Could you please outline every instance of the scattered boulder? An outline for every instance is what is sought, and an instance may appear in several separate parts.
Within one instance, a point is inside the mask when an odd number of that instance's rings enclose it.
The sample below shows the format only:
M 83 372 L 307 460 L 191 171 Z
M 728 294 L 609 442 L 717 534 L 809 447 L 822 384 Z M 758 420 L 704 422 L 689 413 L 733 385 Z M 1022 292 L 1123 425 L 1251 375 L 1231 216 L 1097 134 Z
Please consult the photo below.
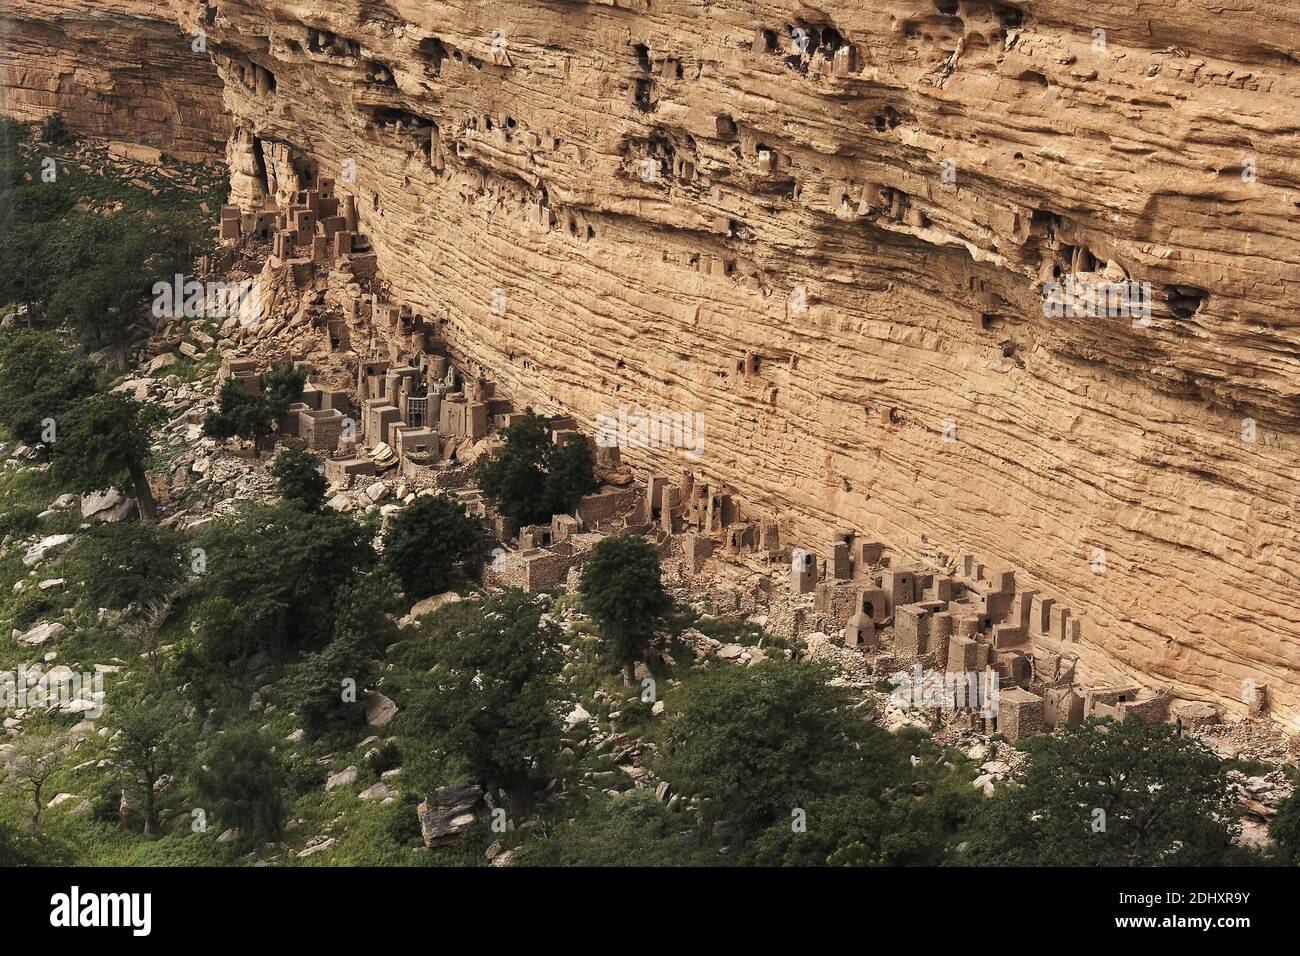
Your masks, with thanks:
M 356 766 L 350 766 L 339 772 L 329 776 L 325 784 L 325 790 L 328 792 L 340 786 L 345 786 L 353 784 L 357 780 L 358 770 Z
M 67 631 L 67 627 L 61 623 L 55 622 L 43 622 L 35 626 L 18 637 L 17 641 L 20 645 L 32 647 L 42 645 L 51 639 L 59 636 Z
M 385 726 L 398 712 L 398 707 L 391 699 L 380 693 L 373 693 L 367 700 L 365 706 L 365 715 L 367 723 L 371 726 Z
M 316 837 L 302 850 L 295 855 L 300 859 L 306 858 L 330 848 L 335 842 L 334 837 Z
M 455 592 L 450 591 L 423 599 L 412 606 L 408 614 L 403 620 L 403 625 L 409 625 L 449 604 L 458 602 L 462 600 L 461 596 Z
M 110 523 L 123 520 L 130 515 L 135 507 L 135 498 L 125 498 L 117 489 L 109 489 L 105 491 L 83 495 L 81 506 L 82 516 L 88 518 L 93 517 L 97 520 Z
M 484 792 L 480 786 L 468 784 L 442 787 L 418 806 L 417 813 L 425 846 L 430 847 L 445 845 L 473 826 L 477 818 L 474 812 L 483 800 Z
M 27 549 L 22 559 L 25 566 L 30 567 L 41 561 L 47 553 L 64 545 L 72 540 L 74 536 L 70 534 L 56 534 L 42 539 Z
M 587 723 L 591 721 L 592 716 L 580 703 L 575 705 L 573 709 L 566 718 L 564 726 L 565 731 L 572 730 L 582 723 Z

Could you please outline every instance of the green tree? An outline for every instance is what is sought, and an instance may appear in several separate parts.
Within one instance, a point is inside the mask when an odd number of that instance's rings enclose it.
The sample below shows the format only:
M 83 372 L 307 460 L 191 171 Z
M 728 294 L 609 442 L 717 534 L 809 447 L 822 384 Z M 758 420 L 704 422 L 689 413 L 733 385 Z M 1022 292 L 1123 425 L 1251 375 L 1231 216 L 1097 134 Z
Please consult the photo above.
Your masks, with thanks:
M 26 329 L 0 330 L 0 422 L 15 439 L 32 444 L 43 441 L 47 420 L 59 421 L 65 410 L 96 392 L 94 368 L 87 363 L 73 361 L 59 338 L 50 333 Z
M 650 791 L 633 789 L 613 797 L 599 793 L 574 817 L 561 823 L 544 838 L 533 839 L 519 848 L 512 862 L 513 866 L 567 867 L 648 867 L 717 865 L 728 858 L 718 856 L 717 848 L 691 824 L 693 819 L 687 814 L 671 812 Z
M 468 514 L 456 499 L 444 494 L 433 496 L 421 496 L 390 518 L 384 536 L 384 564 L 400 581 L 408 597 L 419 599 L 448 590 L 464 574 L 471 572 L 481 563 L 487 539 L 486 525 L 481 518 Z
M 39 733 L 31 729 L 19 738 L 7 756 L 6 781 L 10 786 L 25 789 L 33 799 L 33 813 L 31 819 L 33 827 L 39 826 L 41 813 L 44 806 L 43 790 L 47 782 L 63 765 L 66 755 L 66 741 L 56 733 Z
M 498 511 L 520 526 L 550 522 L 552 515 L 569 512 L 582 497 L 595 491 L 597 487 L 591 450 L 584 436 L 575 436 L 562 446 L 551 442 L 549 427 L 545 419 L 529 411 L 522 421 L 501 431 L 505 443 L 497 456 L 482 462 L 478 469 L 478 481 L 483 491 L 495 501 Z
M 204 425 L 204 434 L 221 440 L 236 437 L 253 441 L 255 450 L 260 454 L 263 440 L 272 434 L 281 418 L 287 413 L 290 405 L 301 397 L 306 377 L 305 369 L 290 366 L 280 366 L 268 373 L 261 392 L 252 392 L 239 380 L 232 378 L 225 381 L 219 394 L 218 409 L 209 413 Z
M 271 505 L 252 503 L 232 516 L 205 527 L 194 539 L 204 558 L 204 571 L 188 585 L 187 596 L 197 601 L 223 599 L 236 615 L 220 614 L 219 626 L 209 632 L 210 650 L 239 659 L 261 648 L 277 655 L 291 649 L 309 650 L 322 645 L 332 632 L 336 601 L 343 586 L 376 563 L 371 530 L 347 516 L 330 512 L 312 513 L 286 503 Z M 198 613 L 201 628 L 205 616 Z
M 72 141 L 73 137 L 61 113 L 56 111 L 48 115 L 44 123 L 42 137 L 45 143 L 53 145 L 63 145 Z
M 91 607 L 121 610 L 133 604 L 141 605 L 164 600 L 176 590 L 184 579 L 185 567 L 184 537 L 177 530 L 128 522 L 101 523 L 80 536 L 64 561 L 64 575 L 79 583 L 79 593 Z
M 92 491 L 112 486 L 126 492 L 134 491 L 141 517 L 145 522 L 156 522 L 156 507 L 144 468 L 149 454 L 150 430 L 159 417 L 159 410 L 120 393 L 106 393 L 92 396 L 67 407 L 57 422 L 56 440 L 51 443 L 51 467 L 57 479 L 85 491 Z
M 145 835 L 157 833 L 157 788 L 160 780 L 178 769 L 191 745 L 190 729 L 178 701 L 165 694 L 143 694 L 128 687 L 121 690 L 104 718 L 113 733 L 114 765 L 123 773 L 143 808 Z
M 1277 857 L 1283 862 L 1289 865 L 1300 864 L 1300 800 L 1294 792 L 1278 806 L 1277 813 L 1269 828 L 1269 834 L 1278 845 Z
M 466 601 L 447 609 L 454 628 L 440 625 L 441 613 L 424 622 L 424 636 L 433 639 L 431 671 L 416 673 L 406 691 L 404 712 L 399 716 L 404 732 L 403 753 L 415 753 L 432 741 L 463 763 L 472 779 L 508 791 L 517 818 L 528 813 L 533 784 L 545 779 L 548 767 L 559 750 L 561 706 L 558 676 L 563 665 L 558 624 L 544 618 L 550 602 L 515 588 L 474 605 Z
M 827 665 L 771 660 L 747 668 L 725 667 L 708 670 L 686 683 L 671 704 L 662 753 L 662 774 L 679 792 L 706 797 L 705 819 L 725 823 L 733 834 L 743 839 L 777 823 L 790 827 L 794 811 L 807 810 L 815 800 L 856 790 L 875 795 L 908 777 L 907 752 L 895 737 L 859 714 L 851 691 L 827 683 L 835 675 Z
M 363 714 L 359 692 L 372 684 L 377 674 L 376 659 L 382 650 L 399 639 L 400 633 L 391 618 L 395 582 L 383 575 L 374 574 L 343 589 L 338 599 L 332 639 L 323 649 L 306 655 L 290 669 L 283 683 L 285 702 L 298 716 L 306 733 L 316 738 L 330 725 L 359 722 Z M 345 680 L 358 693 L 350 698 L 344 696 Z
M 270 468 L 271 475 L 277 479 L 277 492 L 284 501 L 292 502 L 309 511 L 320 511 L 323 505 L 327 483 L 321 468 L 320 460 L 300 444 L 290 444 L 279 451 Z
M 674 604 L 662 586 L 659 552 L 653 544 L 642 536 L 629 535 L 606 538 L 599 542 L 584 565 L 579 587 L 585 610 L 601 629 L 604 650 L 610 661 L 623 668 L 625 682 L 631 683 L 635 675 L 635 664 L 644 659 L 657 628 Z
M 1020 784 L 1001 787 L 984 805 L 977 816 L 966 860 L 983 865 L 1115 866 L 1201 865 L 1221 863 L 1229 856 L 1236 827 L 1232 813 L 1233 802 L 1223 763 L 1199 741 L 1177 734 L 1169 724 L 1149 724 L 1132 714 L 1122 722 L 1096 718 L 1030 741 L 1028 760 Z
M 218 733 L 205 750 L 201 763 L 195 774 L 195 783 L 200 799 L 215 815 L 222 825 L 237 828 L 244 844 L 281 839 L 288 814 L 284 794 L 289 788 L 288 775 L 282 759 L 255 728 L 244 726 Z

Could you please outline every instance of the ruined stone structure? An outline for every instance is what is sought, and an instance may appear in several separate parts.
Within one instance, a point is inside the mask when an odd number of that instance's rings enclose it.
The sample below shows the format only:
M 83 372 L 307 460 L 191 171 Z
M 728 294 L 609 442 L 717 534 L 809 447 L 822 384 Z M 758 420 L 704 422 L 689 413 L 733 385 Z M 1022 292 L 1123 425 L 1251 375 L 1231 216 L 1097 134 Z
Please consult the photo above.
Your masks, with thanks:
M 1075 648 L 1080 672 L 1097 684 L 1138 679 L 1243 715 L 1245 685 L 1286 725 L 1300 728 L 1299 329 L 1292 298 L 1300 271 L 1300 163 L 1294 150 L 1300 15 L 1281 3 L 1253 0 L 1228 8 L 1200 0 L 1140 9 L 1132 1 L 885 0 L 879 3 L 693 5 L 675 0 L 577 4 L 330 0 L 176 0 L 183 28 L 204 24 L 237 129 L 229 148 L 235 202 L 248 212 L 333 178 L 346 228 L 367 238 L 353 272 L 381 269 L 395 301 L 432 323 L 459 367 L 482 369 L 515 404 L 571 415 L 582 432 L 619 404 L 703 413 L 707 440 L 690 467 L 743 506 L 745 521 L 779 523 L 783 539 L 809 547 L 848 526 L 918 559 L 937 547 L 1017 569 L 1015 588 L 1052 596 L 1016 609 Z M 1059 314 L 1051 289 L 1075 283 L 1148 283 L 1150 317 Z M 680 448 L 623 448 L 630 465 L 675 477 L 685 460 Z M 906 612 L 933 637 L 942 612 Z M 684 519 L 693 502 L 669 498 L 666 520 Z M 378 335 L 402 327 L 402 311 L 376 322 Z M 351 251 L 313 242 L 308 259 Z

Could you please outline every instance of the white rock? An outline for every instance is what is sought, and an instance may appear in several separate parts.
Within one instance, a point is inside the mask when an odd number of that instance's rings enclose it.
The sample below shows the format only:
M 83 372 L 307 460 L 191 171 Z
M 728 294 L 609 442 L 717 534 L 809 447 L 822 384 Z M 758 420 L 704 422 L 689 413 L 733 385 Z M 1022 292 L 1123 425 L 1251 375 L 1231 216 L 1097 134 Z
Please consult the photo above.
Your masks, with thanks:
M 38 646 L 53 638 L 60 636 L 67 631 L 66 625 L 56 622 L 44 622 L 37 625 L 17 638 L 18 643 L 25 646 Z
M 389 494 L 389 487 L 382 481 L 375 481 L 365 488 L 365 495 L 373 502 L 378 502 L 384 498 Z
M 329 776 L 325 784 L 325 790 L 328 792 L 340 786 L 345 786 L 354 783 L 357 778 L 358 770 L 354 765 Z
M 90 493 L 82 496 L 81 505 L 81 512 L 83 517 L 92 517 L 103 511 L 117 507 L 123 500 L 122 494 L 114 488 L 103 491 Z
M 574 708 L 567 717 L 564 726 L 565 731 L 572 730 L 580 724 L 590 722 L 592 718 L 591 714 L 579 703 Z
M 65 544 L 72 540 L 74 536 L 70 534 L 57 534 L 45 538 L 30 547 L 25 553 L 23 559 L 23 564 L 29 567 L 39 562 L 48 552 Z
M 394 795 L 393 789 L 384 783 L 380 782 L 373 785 L 360 792 L 359 798 L 363 800 L 384 800 Z
M 326 850 L 334 844 L 335 839 L 331 837 L 326 837 L 312 844 L 296 854 L 298 858 L 305 858 L 322 851 Z
M 432 613 L 445 605 L 458 602 L 463 599 L 455 592 L 444 592 L 444 593 L 426 598 L 413 605 L 407 616 L 407 620 L 412 622 Z

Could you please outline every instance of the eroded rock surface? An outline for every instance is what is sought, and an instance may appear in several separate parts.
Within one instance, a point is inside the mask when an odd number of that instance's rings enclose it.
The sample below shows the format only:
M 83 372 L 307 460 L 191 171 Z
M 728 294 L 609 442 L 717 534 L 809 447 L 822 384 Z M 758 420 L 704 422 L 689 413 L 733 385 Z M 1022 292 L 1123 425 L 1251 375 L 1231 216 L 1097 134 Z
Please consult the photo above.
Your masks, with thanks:
M 203 23 L 237 128 L 228 150 L 235 200 L 249 206 L 331 176 L 350 195 L 395 298 L 435 320 L 458 360 L 482 367 L 519 404 L 572 413 L 585 429 L 621 406 L 704 414 L 704 443 L 698 458 L 670 449 L 623 449 L 630 463 L 672 474 L 685 467 L 736 487 L 747 509 L 781 519 L 783 539 L 816 546 L 835 528 L 858 527 L 905 553 L 968 549 L 1069 604 L 1081 623 L 1081 670 L 1117 671 L 1244 713 L 1243 687 L 1266 684 L 1275 716 L 1300 728 L 1300 532 L 1297 527 L 1300 335 L 1292 299 L 1300 283 L 1300 162 L 1295 157 L 1300 15 L 1280 3 L 1248 2 L 1229 8 L 1198 0 L 1152 9 L 1124 2 L 921 2 L 770 4 L 607 3 L 227 0 L 176 5 L 183 29 Z M 1151 320 L 1048 316 L 1042 283 L 1149 283 Z
M 181 33 L 167 3 L 144 0 L 7 0 L 0 16 L 0 90 L 4 114 L 24 120 L 42 120 L 52 112 L 60 112 L 71 128 L 106 138 L 153 147 L 183 161 L 210 161 L 221 156 L 231 123 L 221 104 L 222 84 L 198 36 Z

